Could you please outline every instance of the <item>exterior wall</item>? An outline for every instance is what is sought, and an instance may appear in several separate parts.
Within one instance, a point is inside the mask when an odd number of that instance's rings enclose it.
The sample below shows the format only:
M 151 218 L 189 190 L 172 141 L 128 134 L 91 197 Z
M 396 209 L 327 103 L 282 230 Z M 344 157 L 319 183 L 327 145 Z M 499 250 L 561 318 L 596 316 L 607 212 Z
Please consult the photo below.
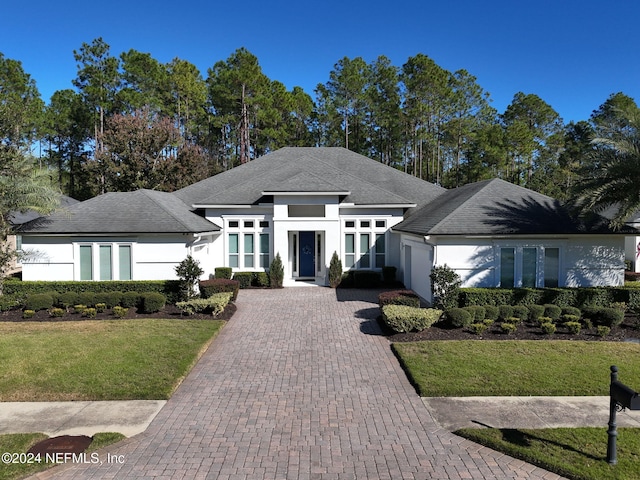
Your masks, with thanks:
M 430 277 L 431 270 L 433 266 L 434 254 L 434 246 L 426 243 L 423 238 L 415 236 L 406 235 L 402 234 L 400 240 L 401 274 L 398 278 L 402 280 L 406 288 L 411 289 L 429 303 L 432 299 Z
M 112 279 L 119 279 L 118 245 L 131 245 L 131 279 L 136 280 L 149 280 L 176 279 L 175 267 L 191 253 L 191 236 L 165 236 L 159 235 L 128 237 L 121 236 L 105 237 L 53 237 L 23 236 L 23 250 L 30 252 L 29 258 L 23 260 L 23 280 L 80 280 L 79 245 L 92 245 L 93 280 L 100 280 L 98 245 L 112 245 Z

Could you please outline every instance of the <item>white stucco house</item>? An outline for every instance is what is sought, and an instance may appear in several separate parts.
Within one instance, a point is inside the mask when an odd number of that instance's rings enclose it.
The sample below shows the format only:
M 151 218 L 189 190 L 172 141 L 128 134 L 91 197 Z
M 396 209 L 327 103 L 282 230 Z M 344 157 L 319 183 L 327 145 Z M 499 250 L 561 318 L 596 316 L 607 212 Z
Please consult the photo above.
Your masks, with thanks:
M 234 271 L 264 271 L 278 252 L 285 266 L 285 286 L 307 284 L 328 285 L 328 263 L 334 251 L 340 256 L 344 269 L 380 270 L 384 266 L 397 266 L 399 279 L 426 299 L 430 299 L 429 273 L 434 265 L 448 264 L 462 276 L 465 286 L 572 286 L 617 285 L 623 284 L 625 236 L 608 230 L 605 222 L 588 226 L 573 219 L 553 199 L 497 179 L 448 190 L 342 148 L 283 148 L 253 161 L 171 193 L 143 190 L 125 193 L 108 193 L 69 207 L 64 211 L 21 225 L 22 248 L 38 253 L 23 264 L 23 280 L 138 280 L 175 278 L 174 267 L 189 254 L 199 261 L 207 279 L 220 266 L 232 267 Z

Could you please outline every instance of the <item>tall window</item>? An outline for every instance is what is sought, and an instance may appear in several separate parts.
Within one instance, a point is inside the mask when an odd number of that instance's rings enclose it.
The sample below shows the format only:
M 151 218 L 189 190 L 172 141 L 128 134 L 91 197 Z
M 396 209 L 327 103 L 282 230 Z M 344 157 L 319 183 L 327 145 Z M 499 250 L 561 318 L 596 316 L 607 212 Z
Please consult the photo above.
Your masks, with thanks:
M 360 234 L 360 255 L 361 253 L 360 262 L 360 268 L 370 268 L 370 252 L 369 254 L 370 246 L 370 234 Z
M 239 247 L 238 240 L 239 234 L 229 234 L 229 267 L 236 268 L 239 266 Z
M 79 247 L 80 267 L 80 280 L 93 280 L 92 255 L 92 245 L 82 245 Z
M 132 280 L 131 249 L 131 245 L 119 245 L 119 280 Z
M 384 267 L 385 263 L 385 255 L 386 251 L 385 238 L 385 234 L 376 234 L 375 251 L 375 267 L 380 268 Z
M 537 262 L 538 248 L 523 248 L 522 255 L 522 287 L 536 288 L 537 270 Z
M 112 280 L 112 249 L 110 245 L 99 245 L 99 280 Z
M 515 286 L 515 248 L 500 248 L 500 286 L 504 288 L 510 288 Z
M 259 234 L 260 247 L 259 245 L 260 251 L 260 267 L 265 268 L 269 268 L 270 261 L 269 252 L 269 234 Z
M 355 234 L 345 234 L 345 268 L 350 268 L 354 266 L 355 262 Z
M 559 248 L 545 248 L 544 253 L 544 287 L 559 287 Z
M 244 234 L 244 268 L 253 268 L 254 264 L 254 234 Z

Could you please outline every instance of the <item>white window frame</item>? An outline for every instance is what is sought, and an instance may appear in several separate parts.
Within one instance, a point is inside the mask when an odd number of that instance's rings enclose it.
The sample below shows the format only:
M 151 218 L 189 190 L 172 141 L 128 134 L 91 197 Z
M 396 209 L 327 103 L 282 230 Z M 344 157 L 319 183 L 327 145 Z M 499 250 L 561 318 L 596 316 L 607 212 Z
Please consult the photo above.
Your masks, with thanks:
M 545 277 L 545 249 L 558 249 L 558 270 L 557 275 L 559 288 L 565 285 L 561 276 L 565 246 L 564 244 L 553 242 L 530 243 L 528 242 L 501 242 L 494 245 L 495 271 L 495 280 L 494 284 L 498 287 L 507 288 L 522 288 L 524 268 L 523 262 L 524 258 L 523 254 L 525 249 L 536 249 L 536 265 L 535 282 L 534 286 L 529 288 L 541 288 L 545 287 L 544 283 Z M 501 283 L 501 250 L 505 248 L 510 248 L 514 249 L 514 286 L 502 286 Z
M 74 242 L 74 257 L 78 260 L 74 262 L 74 278 L 80 280 L 81 276 L 80 247 L 91 247 L 91 279 L 81 281 L 89 281 L 132 280 L 135 278 L 134 267 L 135 263 L 134 258 L 135 253 L 134 242 L 128 241 L 115 241 L 111 242 L 99 241 L 82 241 L 78 242 Z M 120 246 L 128 246 L 130 249 L 130 279 L 120 279 Z M 111 272 L 110 279 L 106 280 L 101 280 L 101 257 L 101 247 L 110 247 L 110 266 Z
M 234 216 L 223 217 L 223 223 L 226 228 L 225 239 L 225 266 L 232 268 L 234 272 L 241 271 L 266 271 L 268 267 L 260 267 L 265 257 L 269 259 L 273 259 L 273 222 L 271 218 L 264 215 L 253 215 L 249 216 L 241 215 L 232 215 Z M 269 253 L 261 252 L 260 235 L 268 234 L 269 240 Z M 230 253 L 230 235 L 238 235 L 238 253 Z M 253 250 L 252 254 L 245 254 L 245 236 L 253 236 Z M 232 255 L 237 256 L 237 267 L 231 267 L 230 259 Z M 248 255 L 251 255 L 253 262 L 246 261 Z M 231 222 L 238 226 L 230 226 Z M 247 266 L 248 263 L 253 265 Z
M 341 238 L 343 243 L 342 250 L 342 261 L 346 270 L 365 270 L 382 271 L 382 267 L 377 267 L 376 239 L 378 235 L 384 235 L 385 248 L 383 265 L 387 265 L 388 251 L 388 226 L 388 219 L 377 216 L 373 216 L 365 218 L 355 216 L 343 218 L 342 223 L 343 230 Z M 349 233 L 355 235 L 354 262 L 352 267 L 346 267 L 347 263 L 347 255 L 352 255 L 352 253 L 346 251 L 346 237 Z M 361 236 L 364 234 L 369 235 L 369 247 L 367 252 L 361 252 Z M 360 262 L 364 256 L 369 256 L 369 267 L 361 267 Z M 348 226 L 348 223 L 353 223 L 353 226 Z M 384 226 L 376 226 L 381 223 Z

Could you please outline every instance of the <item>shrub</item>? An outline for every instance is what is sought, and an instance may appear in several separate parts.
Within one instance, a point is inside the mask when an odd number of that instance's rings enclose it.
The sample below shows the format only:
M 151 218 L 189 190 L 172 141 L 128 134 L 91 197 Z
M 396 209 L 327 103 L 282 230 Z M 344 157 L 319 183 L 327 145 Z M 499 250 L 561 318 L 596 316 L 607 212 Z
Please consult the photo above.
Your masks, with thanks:
M 514 316 L 514 310 L 512 306 L 510 305 L 501 305 L 497 308 L 499 308 L 499 319 L 504 320 L 506 319 Z
M 154 313 L 160 311 L 165 305 L 167 300 L 165 296 L 159 293 L 155 292 L 146 292 L 141 295 L 141 305 L 143 312 L 148 313 Z
M 499 325 L 503 333 L 505 333 L 509 335 L 514 333 L 517 329 L 517 325 L 513 323 L 507 322 L 503 322 Z
M 125 317 L 129 309 L 121 306 L 115 306 L 112 311 L 113 315 L 118 318 L 122 318 Z
M 529 308 L 529 313 L 528 320 L 535 323 L 539 317 L 540 317 L 544 316 L 545 308 L 544 306 L 540 305 L 531 305 L 527 308 Z
M 418 308 L 402 305 L 386 305 L 382 307 L 383 319 L 386 325 L 393 330 L 400 333 L 412 331 L 421 331 L 429 327 L 439 319 L 442 314 L 442 310 L 432 309 L 426 309 Z
M 58 300 L 57 304 L 61 307 L 67 309 L 72 306 L 79 303 L 78 299 L 78 295 L 74 292 L 66 292 L 58 294 Z
M 233 293 L 229 292 L 224 292 L 215 294 L 207 298 L 194 299 L 183 302 L 178 302 L 176 305 L 184 314 L 191 315 L 195 313 L 208 312 L 214 316 L 218 316 L 222 313 L 232 297 Z
M 597 332 L 598 336 L 603 337 L 604 337 L 608 336 L 611 330 L 611 328 L 607 326 L 601 325 L 600 324 L 597 328 Z
M 580 318 L 582 314 L 579 308 L 575 307 L 563 307 L 562 310 L 562 315 L 572 315 L 576 316 Z
M 216 279 L 231 279 L 233 274 L 232 269 L 231 267 L 216 267 L 214 270 Z
M 436 308 L 447 309 L 458 307 L 458 299 L 461 280 L 458 274 L 452 269 L 446 265 L 433 267 L 430 274 L 431 286 L 431 290 L 433 299 L 433 303 Z
M 47 310 L 53 307 L 54 301 L 50 294 L 43 293 L 41 294 L 33 294 L 28 296 L 25 300 L 25 309 L 37 311 L 42 310 Z
M 253 283 L 255 286 L 262 287 L 268 287 L 269 285 L 269 278 L 268 273 L 264 272 L 254 272 L 254 276 Z
M 379 272 L 367 270 L 356 270 L 354 273 L 354 288 L 377 288 L 380 284 L 380 276 Z
M 466 307 L 462 307 L 471 314 L 472 318 L 472 322 L 477 323 L 479 323 L 483 321 L 485 317 L 486 311 L 484 307 L 480 306 L 470 306 Z
M 95 308 L 98 313 L 102 313 L 107 308 L 107 304 L 105 303 L 96 303 Z
M 473 323 L 468 327 L 471 332 L 477 335 L 481 335 L 488 327 L 489 326 L 484 323 Z
M 23 319 L 27 319 L 31 318 L 35 315 L 35 311 L 33 310 L 28 309 L 23 311 L 22 316 Z
M 595 318 L 592 319 L 596 325 L 600 325 L 605 326 L 612 328 L 618 326 L 623 323 L 624 317 L 624 311 L 616 308 L 609 307 L 607 308 L 600 308 L 596 311 Z
M 335 250 L 330 260 L 329 269 L 329 284 L 331 288 L 336 288 L 340 283 L 342 276 L 342 264 L 340 258 Z
M 576 315 L 564 314 L 561 317 L 562 320 L 565 324 L 571 322 L 578 322 L 579 324 L 580 317 Z
M 213 279 L 201 281 L 199 284 L 201 296 L 203 298 L 208 298 L 214 294 L 225 292 L 230 292 L 233 294 L 232 299 L 234 302 L 237 298 L 239 287 L 239 282 L 234 280 L 224 279 Z
M 78 296 L 77 300 L 80 304 L 88 306 L 94 306 L 96 302 L 95 293 L 93 292 L 82 292 L 78 294 Z
M 488 327 L 494 324 L 495 322 L 495 320 L 491 319 L 486 319 L 482 322 L 484 324 Z
M 543 316 L 538 318 L 537 321 L 540 326 L 546 323 L 553 323 L 553 319 L 551 317 L 547 317 Z
M 388 304 L 412 306 L 416 308 L 420 308 L 420 299 L 418 295 L 411 290 L 395 290 L 393 291 L 383 292 L 379 294 L 378 299 L 380 308 Z
M 233 280 L 237 281 L 239 285 L 239 288 L 243 289 L 248 288 L 251 286 L 253 278 L 253 272 L 236 272 L 233 276 Z
M 140 300 L 140 296 L 138 292 L 134 291 L 129 291 L 122 294 L 120 302 L 120 306 L 127 308 L 136 307 L 138 306 Z
M 96 308 L 85 308 L 82 314 L 84 317 L 91 318 L 95 318 L 97 313 L 97 312 Z
M 485 318 L 494 321 L 498 320 L 500 311 L 498 307 L 493 305 L 484 305 L 485 313 Z
M 504 322 L 509 323 L 511 323 L 517 326 L 518 325 L 522 322 L 522 319 L 519 317 L 513 316 L 515 317 L 509 317 L 505 319 L 504 318 Z
M 558 320 L 560 317 L 562 313 L 562 308 L 556 305 L 550 304 L 545 304 L 544 306 L 545 310 L 544 311 L 544 315 L 545 317 L 549 317 L 554 321 Z
M 397 268 L 394 266 L 383 266 L 382 269 L 382 273 L 383 283 L 386 285 L 392 285 L 396 282 L 396 278 Z
M 0 311 L 6 311 L 12 309 L 16 307 L 20 304 L 19 300 L 13 295 L 0 295 Z
M 521 320 L 527 320 L 529 316 L 530 311 L 528 307 L 524 305 L 517 305 L 513 307 L 513 316 L 518 318 Z
M 65 310 L 61 308 L 52 308 L 49 310 L 49 314 L 51 317 L 58 318 L 63 316 L 65 312 Z
M 339 286 L 343 288 L 350 288 L 354 287 L 354 271 L 348 271 L 344 273 L 343 273 L 342 277 L 340 281 Z
M 114 291 L 110 292 L 102 292 L 95 294 L 95 299 L 97 303 L 102 303 L 106 305 L 106 308 L 112 308 L 117 305 L 120 305 L 122 300 L 123 294 L 121 291 Z
M 613 308 L 621 310 L 624 312 L 627 310 L 627 304 L 624 302 L 612 302 L 610 305 L 611 308 Z
M 564 324 L 567 329 L 568 329 L 570 333 L 575 334 L 579 334 L 581 330 L 581 326 L 580 322 L 576 321 L 569 321 Z
M 73 307 L 75 313 L 82 314 L 86 308 L 89 308 L 86 305 L 82 304 L 77 304 Z
M 540 325 L 542 332 L 548 335 L 553 335 L 556 331 L 556 325 L 553 323 L 549 322 L 545 322 Z
M 462 308 L 452 308 L 446 311 L 446 317 L 450 325 L 456 328 L 461 328 L 469 326 L 473 321 L 473 317 L 469 312 Z
M 196 260 L 189 254 L 175 269 L 176 274 L 180 280 L 180 288 L 181 298 L 185 300 L 196 297 L 196 287 L 199 277 L 205 272 L 200 266 L 199 261 Z
M 593 323 L 591 319 L 589 318 L 584 318 L 583 317 L 582 322 L 587 329 L 592 329 L 593 327 Z
M 271 288 L 282 288 L 284 279 L 284 269 L 281 258 L 279 252 L 278 252 L 273 260 L 270 265 L 269 272 L 270 284 Z

